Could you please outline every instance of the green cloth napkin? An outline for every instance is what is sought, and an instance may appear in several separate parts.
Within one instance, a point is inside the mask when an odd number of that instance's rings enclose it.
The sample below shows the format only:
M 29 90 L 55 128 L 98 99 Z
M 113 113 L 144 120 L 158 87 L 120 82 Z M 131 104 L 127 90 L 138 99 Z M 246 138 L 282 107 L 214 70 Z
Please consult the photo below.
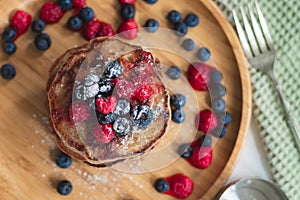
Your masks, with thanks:
M 283 111 L 278 97 L 268 77 L 255 69 L 250 68 L 251 78 L 253 90 L 253 102 L 254 104 L 253 111 L 260 127 L 260 134 L 263 140 L 268 160 L 271 168 L 274 180 L 284 191 L 291 200 L 300 200 L 300 156 L 297 150 L 291 133 L 285 120 Z M 261 9 L 266 20 L 274 41 L 275 48 L 277 52 L 277 58 L 275 68 L 275 74 L 281 87 L 284 91 L 291 106 L 297 120 L 300 124 L 300 0 L 258 0 Z M 253 9 L 254 7 L 254 0 L 214 0 L 232 23 L 232 10 L 241 7 L 247 8 L 248 2 Z

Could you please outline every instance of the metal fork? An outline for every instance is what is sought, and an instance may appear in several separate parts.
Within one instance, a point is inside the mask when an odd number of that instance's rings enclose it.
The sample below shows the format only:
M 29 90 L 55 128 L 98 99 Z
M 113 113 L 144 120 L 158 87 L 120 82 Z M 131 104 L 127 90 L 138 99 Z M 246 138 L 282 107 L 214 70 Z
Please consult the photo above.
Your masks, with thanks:
M 243 8 L 240 8 L 243 21 L 243 27 L 238 18 L 237 13 L 235 10 L 232 11 L 234 20 L 236 27 L 237 32 L 242 45 L 246 56 L 251 66 L 261 71 L 270 77 L 272 81 L 273 85 L 277 92 L 282 105 L 284 109 L 285 115 L 287 121 L 294 138 L 296 146 L 300 154 L 300 128 L 288 103 L 286 100 L 284 93 L 280 87 L 274 73 L 274 65 L 276 57 L 276 53 L 273 45 L 273 41 L 265 20 L 257 2 L 255 2 L 256 12 L 258 19 L 256 18 L 254 13 L 248 5 L 248 8 L 251 24 Z

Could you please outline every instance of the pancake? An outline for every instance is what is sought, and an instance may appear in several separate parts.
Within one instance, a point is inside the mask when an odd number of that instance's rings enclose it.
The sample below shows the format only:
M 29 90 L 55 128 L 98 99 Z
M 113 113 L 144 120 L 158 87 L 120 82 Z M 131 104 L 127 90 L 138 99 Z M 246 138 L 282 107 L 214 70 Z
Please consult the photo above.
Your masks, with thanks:
M 98 167 L 105 167 L 129 158 L 141 155 L 152 149 L 166 131 L 169 120 L 170 111 L 169 104 L 169 96 L 167 90 L 161 80 L 160 67 L 159 60 L 154 58 L 150 52 L 145 51 L 139 46 L 131 45 L 117 39 L 96 38 L 83 46 L 71 49 L 67 51 L 55 61 L 50 71 L 46 89 L 47 93 L 47 107 L 54 134 L 60 149 L 73 158 Z M 102 78 L 109 62 L 117 61 L 123 69 L 122 74 L 118 78 L 111 80 L 115 85 L 115 89 L 111 95 L 116 96 L 119 90 L 118 84 L 122 82 L 130 82 L 134 85 L 138 85 L 145 80 L 147 80 L 152 92 L 151 98 L 141 101 L 128 97 L 131 109 L 139 105 L 147 105 L 151 110 L 152 116 L 152 120 L 150 124 L 144 127 L 137 125 L 133 122 L 130 132 L 125 135 L 115 134 L 113 139 L 108 143 L 102 143 L 97 140 L 92 133 L 94 127 L 102 123 L 99 119 L 99 112 L 95 106 L 95 90 L 88 90 L 85 84 L 86 77 L 92 74 Z M 74 121 L 69 111 L 72 103 L 81 101 L 89 105 L 90 117 L 84 121 Z M 128 96 L 134 92 L 125 87 Z M 130 116 L 126 116 L 130 121 Z

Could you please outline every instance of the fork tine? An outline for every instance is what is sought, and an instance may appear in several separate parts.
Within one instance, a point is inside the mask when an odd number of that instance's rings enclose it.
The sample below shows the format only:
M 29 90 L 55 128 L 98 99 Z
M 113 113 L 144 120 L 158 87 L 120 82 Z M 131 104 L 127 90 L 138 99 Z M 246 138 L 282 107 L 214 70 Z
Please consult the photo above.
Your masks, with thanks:
M 232 10 L 233 18 L 236 26 L 237 32 L 239 36 L 239 38 L 243 47 L 244 51 L 246 55 L 246 57 L 253 57 L 251 50 L 251 49 L 248 43 L 247 38 L 243 29 L 238 18 L 235 10 Z
M 254 55 L 255 56 L 260 54 L 258 45 L 255 37 L 251 26 L 249 22 L 245 13 L 244 9 L 241 7 L 240 9 L 241 11 L 244 24 L 245 29 L 248 37 L 249 43 L 251 47 L 252 51 Z
M 257 21 L 255 16 L 254 15 L 254 14 L 250 8 L 249 4 L 248 3 L 248 8 L 251 20 L 252 25 L 256 38 L 258 42 L 259 47 L 262 53 L 263 52 L 264 52 L 268 50 L 268 47 L 265 40 L 259 24 Z
M 267 24 L 264 18 L 260 8 L 256 0 L 255 3 L 258 16 L 262 29 L 264 35 L 267 42 L 268 47 L 272 50 L 274 49 L 273 42 L 270 32 L 267 26 Z

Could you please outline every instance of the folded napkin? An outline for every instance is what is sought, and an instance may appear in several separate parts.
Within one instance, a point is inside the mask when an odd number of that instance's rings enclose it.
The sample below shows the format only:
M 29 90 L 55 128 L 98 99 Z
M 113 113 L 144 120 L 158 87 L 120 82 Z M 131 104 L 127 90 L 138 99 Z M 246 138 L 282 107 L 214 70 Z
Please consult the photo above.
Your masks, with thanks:
M 253 111 L 260 127 L 260 134 L 264 143 L 267 156 L 272 172 L 274 180 L 283 190 L 291 200 L 300 200 L 300 155 L 297 150 L 291 133 L 285 120 L 283 111 L 278 97 L 268 77 L 255 69 L 251 68 L 250 71 L 253 90 L 253 100 L 254 106 Z M 300 122 L 300 11 L 300 0 L 258 0 L 261 9 L 266 20 L 274 41 L 275 48 L 277 52 L 277 58 L 275 68 L 275 74 L 281 87 L 284 91 L 299 124 Z M 248 2 L 254 8 L 254 0 L 214 0 L 227 17 L 233 23 L 231 9 L 239 9 L 240 6 L 246 8 Z

